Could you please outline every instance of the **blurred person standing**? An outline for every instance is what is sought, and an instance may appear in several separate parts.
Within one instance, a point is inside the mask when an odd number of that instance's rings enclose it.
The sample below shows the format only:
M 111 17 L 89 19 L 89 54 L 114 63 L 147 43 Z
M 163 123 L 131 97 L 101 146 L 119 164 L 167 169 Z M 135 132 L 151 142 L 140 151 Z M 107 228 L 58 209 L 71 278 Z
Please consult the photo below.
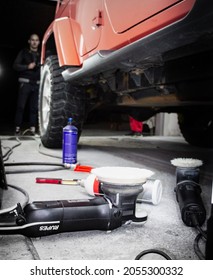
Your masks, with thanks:
M 26 109 L 27 102 L 29 102 L 29 128 L 22 134 L 35 135 L 37 125 L 38 121 L 38 98 L 40 78 L 40 53 L 39 49 L 40 40 L 38 34 L 31 34 L 27 44 L 29 44 L 28 48 L 23 48 L 18 54 L 13 64 L 13 69 L 18 72 L 18 77 L 19 87 L 15 117 L 15 135 L 21 135 L 21 130 L 23 123 L 24 113 Z

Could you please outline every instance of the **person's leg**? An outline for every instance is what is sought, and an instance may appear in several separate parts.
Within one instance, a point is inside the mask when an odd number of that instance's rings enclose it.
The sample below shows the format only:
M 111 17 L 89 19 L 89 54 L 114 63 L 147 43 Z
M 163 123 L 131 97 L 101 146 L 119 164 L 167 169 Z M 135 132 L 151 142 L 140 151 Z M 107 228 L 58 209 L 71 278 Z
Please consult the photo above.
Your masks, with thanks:
M 31 130 L 35 133 L 35 129 L 38 123 L 38 94 L 39 86 L 37 85 L 32 85 L 32 89 L 30 99 L 30 112 L 29 121 Z
M 15 126 L 17 129 L 17 133 L 19 127 L 19 130 L 23 122 L 23 118 L 26 105 L 30 90 L 29 85 L 30 84 L 25 83 L 21 83 L 19 87 L 17 103 L 16 111 L 15 116 Z

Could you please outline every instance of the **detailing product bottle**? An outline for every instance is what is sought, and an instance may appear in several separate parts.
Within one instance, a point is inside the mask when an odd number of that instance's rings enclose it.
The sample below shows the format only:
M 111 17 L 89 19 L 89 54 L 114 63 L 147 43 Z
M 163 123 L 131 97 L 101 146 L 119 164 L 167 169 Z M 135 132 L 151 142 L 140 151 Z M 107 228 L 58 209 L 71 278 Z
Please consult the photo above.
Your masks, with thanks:
M 62 157 L 63 163 L 66 168 L 70 168 L 71 166 L 71 164 L 73 164 L 77 163 L 77 149 L 78 135 L 78 131 L 77 127 L 73 126 L 72 123 L 72 118 L 68 118 L 68 122 L 66 126 L 63 129 L 63 138 L 62 149 L 63 153 Z

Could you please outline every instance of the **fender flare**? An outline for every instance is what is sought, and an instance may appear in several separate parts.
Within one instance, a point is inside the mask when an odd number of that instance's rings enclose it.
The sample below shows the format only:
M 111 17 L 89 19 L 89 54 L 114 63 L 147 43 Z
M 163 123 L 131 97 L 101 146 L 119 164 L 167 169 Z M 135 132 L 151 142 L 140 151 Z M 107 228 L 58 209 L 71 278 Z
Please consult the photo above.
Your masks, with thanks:
M 57 52 L 59 62 L 60 66 L 72 65 L 73 66 L 81 66 L 82 62 L 81 56 L 80 56 L 77 44 L 82 37 L 80 31 L 77 24 L 71 22 L 70 18 L 66 17 L 62 17 L 64 18 L 57 19 L 53 22 L 52 26 Z M 73 27 L 75 27 L 75 34 L 73 29 Z

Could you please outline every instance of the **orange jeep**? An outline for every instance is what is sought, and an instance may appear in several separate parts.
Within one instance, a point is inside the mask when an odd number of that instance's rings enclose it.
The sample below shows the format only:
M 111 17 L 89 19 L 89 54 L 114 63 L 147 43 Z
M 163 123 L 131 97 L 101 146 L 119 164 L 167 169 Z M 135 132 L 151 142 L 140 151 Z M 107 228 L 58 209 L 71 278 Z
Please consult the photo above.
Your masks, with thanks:
M 207 0 L 58 0 L 54 19 L 44 34 L 42 43 L 41 74 L 41 79 L 39 99 L 39 127 L 43 145 L 50 148 L 57 148 L 62 146 L 62 128 L 66 125 L 68 117 L 72 117 L 80 135 L 85 121 L 89 113 L 100 106 L 110 106 L 120 112 L 125 112 L 143 122 L 158 112 L 178 112 L 179 124 L 182 134 L 189 143 L 193 145 L 208 147 L 213 147 L 213 125 L 212 121 L 213 93 L 213 0 Z

